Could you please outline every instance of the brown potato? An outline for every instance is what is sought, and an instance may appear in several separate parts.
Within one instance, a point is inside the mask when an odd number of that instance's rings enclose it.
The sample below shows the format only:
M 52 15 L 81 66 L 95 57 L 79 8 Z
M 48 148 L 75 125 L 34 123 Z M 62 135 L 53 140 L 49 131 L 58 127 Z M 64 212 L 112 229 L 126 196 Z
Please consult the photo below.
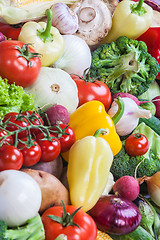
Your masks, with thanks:
M 59 155 L 56 159 L 50 162 L 42 162 L 40 161 L 34 165 L 29 167 L 31 169 L 43 171 L 47 172 L 53 175 L 59 179 L 62 173 L 63 167 L 63 162 L 61 156 Z M 29 168 L 23 166 L 22 169 L 24 169 Z
M 66 205 L 70 204 L 69 195 L 69 193 L 65 186 L 60 182 L 60 180 L 51 174 L 43 171 L 31 169 L 22 169 L 22 170 L 31 176 L 36 180 L 39 185 L 41 189 L 42 195 L 42 199 L 41 206 L 39 212 L 41 214 L 47 209 L 52 206 L 61 205 L 62 205 L 62 199 L 65 205 Z

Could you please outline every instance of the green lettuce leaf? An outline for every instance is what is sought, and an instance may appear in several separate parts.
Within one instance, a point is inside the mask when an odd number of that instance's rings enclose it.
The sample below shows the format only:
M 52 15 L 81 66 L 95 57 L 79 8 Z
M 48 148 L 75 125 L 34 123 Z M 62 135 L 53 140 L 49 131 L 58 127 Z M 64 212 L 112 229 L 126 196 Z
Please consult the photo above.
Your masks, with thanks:
M 24 111 L 29 110 L 36 110 L 36 108 L 33 103 L 34 97 L 32 94 L 27 94 L 21 86 L 17 86 L 14 84 L 9 84 L 7 80 L 8 79 L 2 79 L 0 76 L 0 118 L 3 118 L 6 113 L 11 112 L 19 112 L 20 110 Z

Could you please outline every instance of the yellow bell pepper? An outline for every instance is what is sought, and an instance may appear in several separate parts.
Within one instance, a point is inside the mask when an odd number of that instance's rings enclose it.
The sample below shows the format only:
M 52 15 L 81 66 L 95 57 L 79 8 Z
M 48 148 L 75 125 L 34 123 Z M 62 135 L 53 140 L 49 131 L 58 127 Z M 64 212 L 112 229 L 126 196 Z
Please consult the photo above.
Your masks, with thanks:
M 151 26 L 153 18 L 153 10 L 150 6 L 145 3 L 143 3 L 143 0 L 139 0 L 139 2 L 138 3 L 133 1 L 127 0 L 122 0 L 118 5 L 115 10 L 112 20 L 112 25 L 111 30 L 110 30 L 108 35 L 106 36 L 102 42 L 103 43 L 109 43 L 116 40 L 117 38 L 121 36 L 125 36 L 129 38 L 135 39 L 139 37 L 141 35 Z
M 90 136 L 94 136 L 93 135 L 97 129 L 102 128 L 106 129 L 108 133 L 109 134 L 102 135 L 101 133 L 101 137 L 105 139 L 109 144 L 113 153 L 114 157 L 121 149 L 122 145 L 122 143 L 115 129 L 115 124 L 110 116 L 106 113 L 104 105 L 99 101 L 94 100 L 94 101 L 87 102 L 78 108 L 70 115 L 70 119 L 69 123 L 70 127 L 74 130 L 76 136 L 76 140 L 78 140 L 90 135 Z M 67 161 L 68 161 L 68 152 L 62 154 L 63 158 Z
M 75 142 L 72 146 L 69 152 L 69 159 L 67 171 L 67 177 L 69 185 L 70 198 L 72 205 L 78 207 L 82 207 L 82 210 L 87 211 L 91 209 L 96 203 L 103 192 L 108 180 L 109 172 L 113 159 L 113 154 L 111 149 L 107 141 L 98 135 L 102 132 L 108 132 L 104 129 L 98 129 L 93 136 L 87 136 L 82 139 Z
M 47 9 L 46 13 L 47 15 L 47 23 L 43 22 L 39 22 L 39 23 L 32 21 L 26 22 L 23 26 L 19 35 L 19 36 L 18 40 L 23 42 L 32 44 L 33 49 L 37 52 L 41 54 L 41 62 L 42 66 L 48 66 L 52 64 L 60 57 L 64 50 L 64 40 L 58 29 L 52 26 L 52 13 L 51 9 Z

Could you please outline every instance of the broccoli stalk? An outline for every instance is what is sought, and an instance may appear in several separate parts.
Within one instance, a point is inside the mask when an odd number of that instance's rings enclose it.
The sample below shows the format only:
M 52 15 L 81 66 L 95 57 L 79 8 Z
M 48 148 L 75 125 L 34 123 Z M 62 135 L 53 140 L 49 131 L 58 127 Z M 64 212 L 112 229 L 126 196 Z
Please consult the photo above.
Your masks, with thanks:
M 90 70 L 90 77 L 99 77 L 101 81 L 105 82 L 110 89 L 113 94 L 117 92 L 126 92 L 134 95 L 138 97 L 140 95 L 144 92 L 147 91 L 150 85 L 155 79 L 160 69 L 157 60 L 150 55 L 147 51 L 147 47 L 145 43 L 141 41 L 133 40 L 123 36 L 118 38 L 115 42 L 107 43 L 100 46 L 94 51 L 92 53 L 92 62 Z
M 44 240 L 45 238 L 44 228 L 42 223 L 40 215 L 38 215 L 28 220 L 25 225 L 19 227 L 13 228 L 8 228 L 5 222 L 1 220 L 0 221 L 0 240 Z

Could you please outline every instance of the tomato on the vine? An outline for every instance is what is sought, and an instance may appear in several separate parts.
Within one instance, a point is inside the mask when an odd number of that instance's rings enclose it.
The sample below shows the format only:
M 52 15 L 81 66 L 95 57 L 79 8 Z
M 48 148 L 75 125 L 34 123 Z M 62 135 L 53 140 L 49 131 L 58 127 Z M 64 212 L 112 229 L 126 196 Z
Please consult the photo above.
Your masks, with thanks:
M 111 94 L 110 90 L 106 84 L 98 80 L 97 79 L 93 80 L 89 78 L 89 80 L 85 78 L 85 80 L 82 76 L 82 78 L 76 75 L 71 75 L 72 78 L 75 82 L 77 86 L 78 90 L 79 106 L 89 101 L 96 100 L 97 100 L 103 103 L 107 112 L 111 104 Z
M 13 132 L 11 131 L 17 131 L 19 128 L 20 127 L 24 128 L 28 126 L 29 124 L 27 120 L 22 116 L 15 112 L 10 112 L 12 113 L 8 113 L 4 116 L 3 121 L 4 124 L 6 121 L 10 121 L 9 122 L 7 125 L 6 130 Z M 26 137 L 27 133 L 27 130 L 23 130 L 18 133 L 18 137 L 21 138 Z M 12 136 L 15 137 L 15 135 Z M 19 126 L 16 126 L 17 125 Z
M 136 156 L 143 155 L 148 151 L 149 147 L 149 142 L 147 138 L 144 134 L 138 133 L 134 133 L 136 134 L 132 134 L 126 139 L 125 144 L 125 149 L 127 153 L 131 156 Z
M 55 135 L 59 140 L 61 144 L 61 151 L 62 153 L 68 151 L 73 144 L 76 140 L 76 138 L 75 134 L 73 130 L 69 125 L 65 124 L 59 124 L 55 126 L 56 127 L 51 128 L 51 134 L 53 130 L 54 137 Z
M 40 161 L 45 162 L 49 162 L 54 160 L 59 156 L 61 149 L 61 145 L 59 140 L 54 135 L 50 134 L 49 139 L 46 138 L 43 133 L 40 133 L 36 135 L 36 142 L 40 145 L 42 153 L 41 156 Z
M 18 170 L 22 167 L 23 161 L 23 156 L 20 150 L 17 148 L 11 145 L 2 145 L 4 146 L 0 147 L 0 171 L 8 170 L 12 169 L 13 170 Z
M 44 125 L 43 121 L 40 115 L 34 111 L 27 111 L 20 113 L 25 116 L 29 117 L 29 119 L 32 125 L 37 126 L 41 124 L 42 125 Z M 39 133 L 41 133 L 41 130 L 37 128 L 38 129 L 34 128 L 31 128 L 31 132 L 33 135 L 34 136 L 38 134 Z
M 75 240 L 73 239 L 80 240 L 96 240 L 97 232 L 97 228 L 95 223 L 91 216 L 82 210 L 80 209 L 78 210 L 75 206 L 71 205 L 67 205 L 66 207 L 65 205 L 65 211 L 64 213 L 63 206 L 55 206 L 47 209 L 42 215 L 42 221 L 44 226 L 45 232 L 45 240 L 50 240 L 55 239 L 58 235 L 62 234 L 66 235 L 68 240 Z M 54 216 L 58 216 L 59 220 L 53 220 Z
M 36 141 L 33 141 L 33 144 L 35 144 L 31 146 L 27 146 L 27 144 L 23 143 L 27 141 L 27 138 L 23 138 L 19 140 L 22 140 L 20 141 L 19 141 L 17 147 L 21 152 L 23 155 L 23 166 L 27 166 L 27 167 L 35 165 L 40 159 L 41 157 L 41 149 L 39 145 Z
M 41 67 L 41 61 L 39 56 L 32 47 L 29 46 L 29 44 L 25 44 L 19 41 L 13 40 L 6 40 L 1 42 L 0 43 L 0 75 L 2 78 L 6 78 L 10 84 L 14 83 L 25 88 L 28 87 L 33 84 L 36 80 L 39 74 Z
M 13 139 L 11 135 L 6 137 L 4 141 L 3 140 L 4 136 L 8 135 L 6 134 L 8 133 L 4 130 L 0 130 L 0 144 L 2 144 L 2 146 L 6 144 L 9 145 L 7 144 L 12 145 L 13 143 Z

